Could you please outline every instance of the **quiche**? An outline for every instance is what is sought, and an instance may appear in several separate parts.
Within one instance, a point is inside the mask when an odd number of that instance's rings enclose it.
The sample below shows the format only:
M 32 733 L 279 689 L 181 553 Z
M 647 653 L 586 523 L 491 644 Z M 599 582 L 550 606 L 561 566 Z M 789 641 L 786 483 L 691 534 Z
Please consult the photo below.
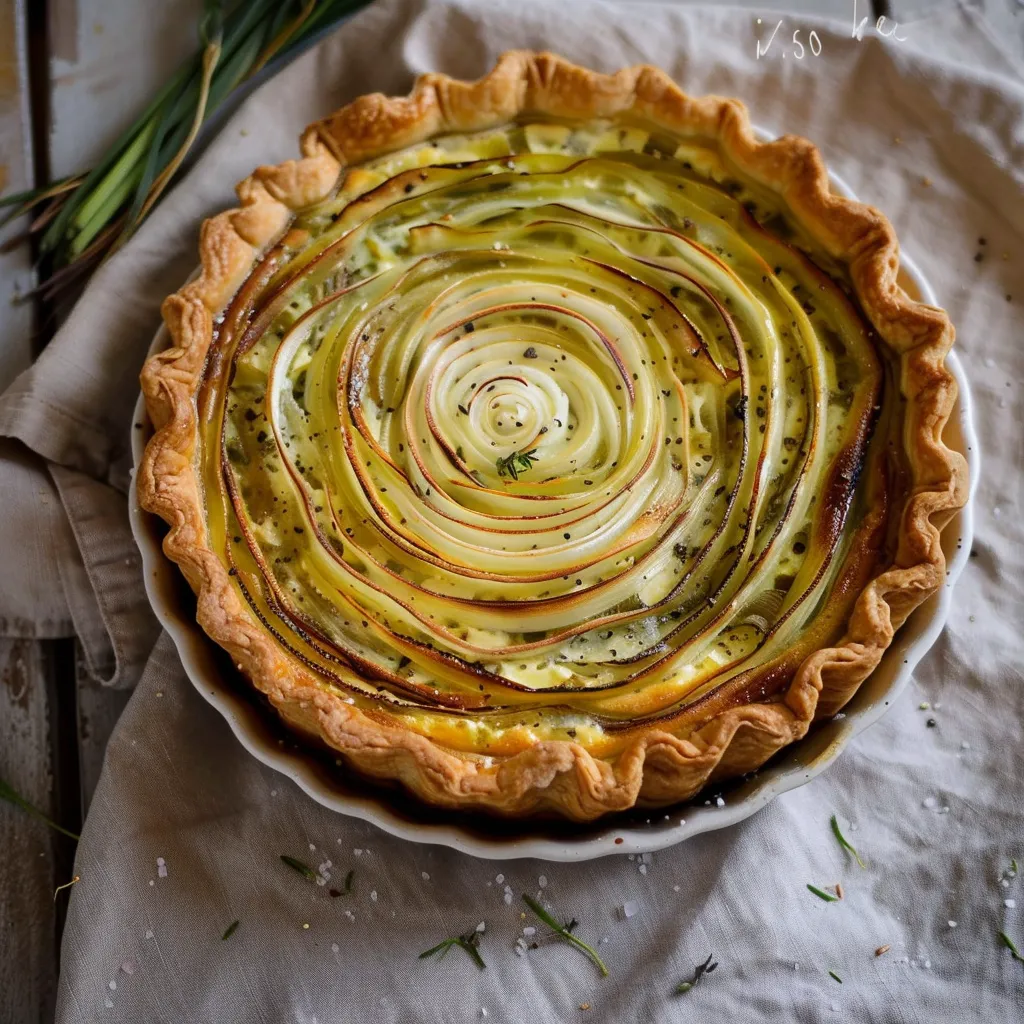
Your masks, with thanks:
M 878 210 L 833 194 L 819 151 L 797 136 L 759 141 L 739 100 L 685 95 L 663 72 L 645 65 L 604 76 L 547 53 L 510 52 L 476 83 L 425 74 L 408 97 L 364 96 L 304 132 L 300 159 L 257 170 L 237 187 L 240 205 L 203 224 L 200 273 L 162 306 L 172 345 L 149 360 L 141 379 L 154 430 L 139 473 L 141 504 L 170 524 L 163 546 L 197 593 L 197 621 L 293 729 L 328 746 L 353 773 L 399 782 L 428 805 L 587 821 L 617 810 L 675 804 L 715 781 L 751 771 L 842 707 L 876 666 L 901 623 L 945 578 L 939 531 L 966 499 L 966 464 L 941 441 L 957 390 L 942 362 L 955 334 L 944 311 L 912 300 L 898 285 L 898 241 Z

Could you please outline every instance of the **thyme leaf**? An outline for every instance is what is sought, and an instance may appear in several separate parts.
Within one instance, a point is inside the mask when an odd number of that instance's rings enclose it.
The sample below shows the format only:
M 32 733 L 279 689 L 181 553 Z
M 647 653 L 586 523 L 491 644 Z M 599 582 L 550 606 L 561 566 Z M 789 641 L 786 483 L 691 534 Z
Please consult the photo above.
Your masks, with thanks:
M 824 901 L 829 902 L 834 902 L 838 901 L 838 897 L 823 890 L 811 884 L 807 884 L 807 889 Z
M 523 893 L 523 900 L 538 918 L 562 938 L 579 949 L 589 957 L 604 977 L 608 976 L 608 969 L 594 948 L 572 933 L 576 923 L 574 920 L 564 925 L 560 924 L 535 900 Z
M 505 457 L 496 459 L 496 466 L 499 477 L 509 476 L 518 482 L 519 472 L 525 472 L 532 468 L 534 462 L 539 462 L 535 448 L 529 451 L 515 451 Z
M 842 848 L 850 853 L 862 869 L 866 869 L 866 865 L 853 845 L 844 836 L 840 828 L 836 815 L 833 814 L 830 820 L 831 828 L 837 840 Z
M 1014 942 L 1007 933 L 1001 931 L 998 933 L 1001 941 L 1010 951 L 1014 959 L 1024 963 L 1024 954 L 1022 954 Z
M 838 984 L 844 984 L 842 979 L 835 971 L 831 970 L 828 973 Z
M 225 941 L 231 937 L 237 929 L 240 923 L 240 921 L 236 919 L 227 927 L 220 940 Z
M 704 976 L 713 972 L 719 965 L 717 961 L 713 962 L 713 954 L 709 954 L 707 958 L 703 963 L 696 966 L 694 970 L 694 974 L 692 980 L 685 980 L 679 983 L 675 989 L 675 994 L 684 994 L 692 989 Z
M 0 798 L 18 807 L 42 821 L 56 831 L 76 841 L 80 840 L 80 836 L 66 829 L 52 820 L 43 812 L 19 794 L 4 780 L 0 777 Z
M 299 860 L 290 856 L 281 854 L 280 860 L 295 871 L 311 881 L 316 881 L 318 876 L 316 872 L 306 864 Z
M 464 935 L 448 938 L 420 954 L 418 959 L 425 959 L 439 954 L 438 959 L 443 959 L 452 947 L 459 947 L 467 953 L 481 970 L 485 969 L 486 965 L 479 952 L 480 932 L 475 930 Z

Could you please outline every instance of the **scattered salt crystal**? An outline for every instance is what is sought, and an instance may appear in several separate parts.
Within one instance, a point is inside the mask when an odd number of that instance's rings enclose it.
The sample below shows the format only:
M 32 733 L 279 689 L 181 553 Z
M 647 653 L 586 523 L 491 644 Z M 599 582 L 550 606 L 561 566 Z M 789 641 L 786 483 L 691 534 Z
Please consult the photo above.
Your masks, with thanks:
M 970 750 L 970 744 L 966 741 L 962 741 L 959 747 L 963 750 Z
M 156 885 L 155 884 L 155 881 L 151 879 L 149 881 L 149 885 L 152 886 Z
M 673 891 L 675 892 L 679 892 L 680 890 L 680 886 L 676 885 L 673 886 Z
M 480 1010 L 480 1016 L 485 1019 L 488 1015 L 488 1011 L 485 1007 L 481 1007 Z
M 717 796 L 715 802 L 717 807 L 721 807 L 725 806 L 725 801 L 721 796 Z
M 799 970 L 800 965 L 799 962 L 795 962 L 793 963 L 793 967 L 794 971 Z
M 332 951 L 332 952 L 337 953 L 340 951 L 340 946 L 336 943 L 332 943 L 331 947 Z
M 922 806 L 928 809 L 934 809 L 937 805 L 937 800 L 934 796 L 929 796 L 922 801 Z
M 1008 888 L 1009 886 L 1009 882 L 1006 878 L 1002 879 L 1000 883 L 1004 888 Z
M 506 891 L 503 896 L 504 901 L 506 905 L 511 905 L 513 898 L 511 891 Z
M 105 1007 L 109 1009 L 115 1007 L 113 1002 L 108 996 L 104 1002 Z
M 930 969 L 931 967 L 931 961 L 928 959 L 926 959 L 923 965 L 925 969 Z
M 156 862 L 158 869 L 158 877 L 165 878 L 168 874 L 166 864 L 163 857 L 157 857 Z
M 498 884 L 502 884 L 505 880 L 505 876 L 501 873 L 500 873 L 495 876 L 495 880 Z
M 371 890 L 370 895 L 371 901 L 376 902 L 378 898 L 378 894 L 376 890 Z
M 1016 909 L 1016 899 L 1005 899 L 1004 902 L 1004 906 L 1008 909 Z
M 599 944 L 603 945 L 608 943 L 609 941 L 609 937 L 607 936 L 602 936 L 599 941 Z
M 957 928 L 958 922 L 954 920 L 947 920 L 947 924 L 950 929 Z
M 425 881 L 429 881 L 430 877 L 429 873 L 425 871 L 421 871 L 421 878 Z
M 145 934 L 145 938 L 148 939 L 152 939 L 154 938 L 154 934 L 151 930 L 147 930 Z
M 639 911 L 639 903 L 636 901 L 628 901 L 622 905 L 619 912 L 623 919 L 628 919 L 636 915 Z
M 135 966 L 133 962 L 127 960 L 122 963 L 120 968 L 122 972 L 128 975 L 134 975 Z
M 528 926 L 523 928 L 523 935 L 528 938 L 536 934 L 536 928 L 532 926 Z
M 108 987 L 112 990 L 116 990 L 117 986 L 117 984 L 115 980 L 110 980 L 108 983 Z
M 538 879 L 538 884 L 542 889 L 546 887 L 548 883 L 548 879 L 545 875 L 541 875 Z
M 486 929 L 486 921 L 480 921 L 476 927 L 475 932 L 483 934 Z
M 941 702 L 937 702 L 933 705 L 935 710 L 939 710 L 943 707 L 942 706 Z
M 350 910 L 346 909 L 343 913 L 350 922 L 355 922 L 355 917 L 354 913 Z
M 635 854 L 631 853 L 627 855 L 627 859 L 631 862 L 635 860 Z
M 647 865 L 642 863 L 638 867 L 639 872 L 643 875 L 647 875 Z
M 272 789 L 270 793 L 271 797 L 276 797 L 277 795 L 277 791 L 276 789 Z
M 358 848 L 354 848 L 353 850 L 353 854 L 358 857 L 362 855 L 364 851 L 363 849 Z
M 838 1004 L 834 1000 L 831 1004 L 831 1008 L 832 1012 L 839 1012 L 840 1008 Z

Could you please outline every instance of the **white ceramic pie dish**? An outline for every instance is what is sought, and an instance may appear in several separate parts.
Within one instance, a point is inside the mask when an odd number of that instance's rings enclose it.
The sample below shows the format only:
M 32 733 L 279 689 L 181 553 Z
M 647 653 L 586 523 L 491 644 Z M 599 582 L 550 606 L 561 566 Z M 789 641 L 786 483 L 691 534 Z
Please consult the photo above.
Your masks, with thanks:
M 583 827 L 558 822 L 508 823 L 480 817 L 472 818 L 423 808 L 396 790 L 384 790 L 347 775 L 333 758 L 292 741 L 271 709 L 262 705 L 256 690 L 238 675 L 225 653 L 205 635 L 195 620 L 195 601 L 178 568 L 165 557 L 160 544 L 166 529 L 162 521 L 138 507 L 134 473 L 130 494 L 130 513 L 133 531 L 141 552 L 148 596 L 158 618 L 174 641 L 186 672 L 198 690 L 224 717 L 241 744 L 260 761 L 291 778 L 307 794 L 328 808 L 372 823 L 392 834 L 411 841 L 442 845 L 486 859 L 536 858 L 554 861 L 588 860 L 611 854 L 655 852 L 700 833 L 732 825 L 754 813 L 778 795 L 810 781 L 832 762 L 850 739 L 881 716 L 906 684 L 916 665 L 939 636 L 950 606 L 952 587 L 968 559 L 973 535 L 972 502 L 980 468 L 967 379 L 956 352 L 947 357 L 947 365 L 957 380 L 960 394 L 944 436 L 949 446 L 965 455 L 970 469 L 971 497 L 942 533 L 948 568 L 946 585 L 913 613 L 896 637 L 876 670 L 862 685 L 842 717 L 823 723 L 750 778 L 721 787 L 727 794 L 723 807 L 704 797 L 666 812 L 636 813 Z M 908 293 L 938 306 L 934 292 L 910 259 L 903 255 L 901 277 Z M 152 430 L 141 395 L 135 411 L 132 447 L 136 468 Z M 169 342 L 165 328 L 160 328 L 150 352 L 160 351 Z M 833 174 L 834 191 L 853 197 L 852 191 Z

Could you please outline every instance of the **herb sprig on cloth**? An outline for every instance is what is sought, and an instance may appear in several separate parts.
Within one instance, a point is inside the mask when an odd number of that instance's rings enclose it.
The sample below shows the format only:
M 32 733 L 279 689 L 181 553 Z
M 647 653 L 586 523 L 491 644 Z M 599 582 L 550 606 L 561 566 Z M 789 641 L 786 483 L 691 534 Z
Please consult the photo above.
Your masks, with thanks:
M 603 977 L 609 975 L 608 969 L 594 948 L 572 933 L 576 925 L 575 919 L 566 924 L 561 924 L 535 900 L 523 893 L 523 899 L 537 917 L 565 941 L 575 946 L 588 956 L 597 967 Z
M 452 947 L 462 948 L 474 961 L 480 970 L 487 968 L 479 951 L 480 931 L 474 930 L 464 935 L 448 938 L 420 954 L 418 959 L 426 959 L 439 954 L 439 960 L 445 957 Z

